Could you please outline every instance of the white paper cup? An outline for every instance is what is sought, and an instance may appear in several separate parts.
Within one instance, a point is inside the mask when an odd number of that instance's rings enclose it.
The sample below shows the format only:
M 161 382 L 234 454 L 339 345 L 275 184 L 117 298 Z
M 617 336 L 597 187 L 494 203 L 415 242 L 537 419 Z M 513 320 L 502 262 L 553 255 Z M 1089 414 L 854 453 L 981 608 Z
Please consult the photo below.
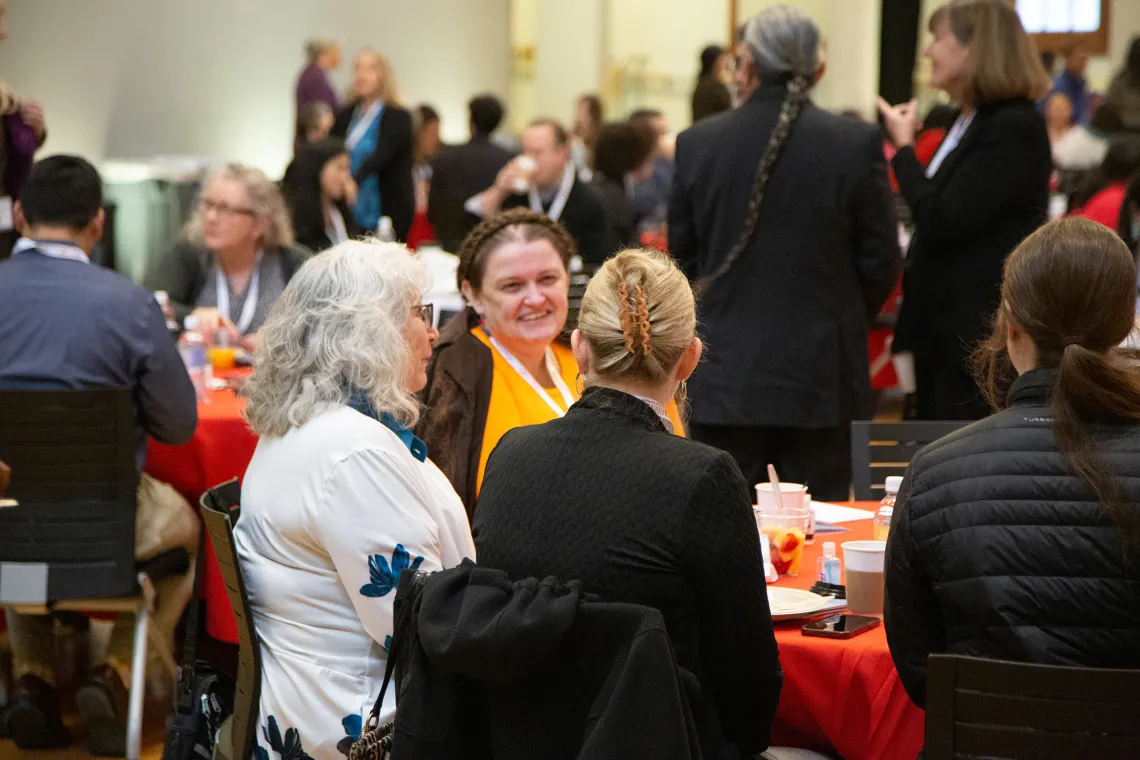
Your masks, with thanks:
M 849 541 L 842 544 L 848 608 L 850 612 L 857 614 L 882 615 L 884 602 L 884 569 L 886 541 Z
M 893 354 L 892 359 L 898 382 L 898 386 L 901 391 L 908 394 L 916 392 L 916 378 L 913 353 L 909 352 Z
M 805 485 L 792 483 L 786 483 L 780 482 L 780 491 L 784 509 L 790 511 L 796 511 L 808 508 L 807 495 L 807 489 Z M 779 511 L 779 504 L 770 483 L 765 482 L 755 485 L 757 501 L 756 505 L 759 510 L 765 512 L 774 512 Z

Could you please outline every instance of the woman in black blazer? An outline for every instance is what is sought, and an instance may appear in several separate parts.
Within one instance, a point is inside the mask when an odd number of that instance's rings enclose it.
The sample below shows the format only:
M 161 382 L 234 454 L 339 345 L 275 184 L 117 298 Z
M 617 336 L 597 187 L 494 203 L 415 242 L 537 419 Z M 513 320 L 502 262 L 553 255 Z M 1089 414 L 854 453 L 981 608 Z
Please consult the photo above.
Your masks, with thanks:
M 354 70 L 354 86 L 356 98 L 338 113 L 332 132 L 332 136 L 345 140 L 352 158 L 353 175 L 360 189 L 355 218 L 365 231 L 375 230 L 380 215 L 391 217 L 397 240 L 405 241 L 414 219 L 415 201 L 413 177 L 413 132 L 411 115 L 400 103 L 394 75 L 386 58 L 375 51 L 366 49 L 358 54 Z M 379 193 L 379 213 L 368 213 L 370 193 L 377 185 Z M 379 110 L 378 125 L 369 123 L 375 112 Z M 361 143 L 372 148 L 362 150 Z
M 356 193 L 356 187 L 350 172 L 349 156 L 342 141 L 331 138 L 302 146 L 288 168 L 282 182 L 282 190 L 291 216 L 296 241 L 316 253 L 323 251 L 339 243 L 359 236 L 360 230 L 352 214 L 350 203 Z
M 1005 0 L 956 0 L 935 10 L 929 25 L 934 38 L 924 55 L 932 61 L 932 83 L 962 105 L 961 113 L 928 168 L 923 169 L 914 153 L 914 102 L 892 107 L 880 98 L 880 108 L 892 140 L 900 147 L 892 162 L 901 192 L 911 210 L 916 229 L 907 260 L 902 306 L 894 344 L 895 353 L 913 351 L 917 385 L 917 409 L 919 419 L 976 420 L 989 414 L 968 367 L 969 351 L 984 339 L 999 301 L 1003 262 L 1010 252 L 1047 219 L 1051 153 L 1045 125 L 1033 102 L 1049 88 L 1049 80 L 1015 10 Z
M 706 757 L 716 758 L 733 745 L 750 754 L 766 749 L 782 680 L 766 592 L 758 534 L 747 484 L 731 455 L 674 434 L 664 408 L 701 358 L 693 297 L 685 275 L 663 254 L 633 249 L 607 261 L 587 286 L 572 344 L 586 387 L 579 402 L 563 417 L 543 425 L 518 428 L 506 433 L 490 457 L 472 525 L 480 564 L 503 570 L 515 578 L 555 576 L 580 582 L 603 600 L 647 605 L 661 610 L 680 666 L 695 674 L 705 698 L 692 706 Z

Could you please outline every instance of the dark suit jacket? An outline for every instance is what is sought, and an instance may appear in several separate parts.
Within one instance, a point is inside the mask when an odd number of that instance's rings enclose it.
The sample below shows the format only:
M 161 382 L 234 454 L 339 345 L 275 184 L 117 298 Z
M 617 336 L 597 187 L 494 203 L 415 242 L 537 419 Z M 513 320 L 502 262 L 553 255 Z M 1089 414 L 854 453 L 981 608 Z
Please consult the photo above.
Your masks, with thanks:
M 371 175 L 379 177 L 382 215 L 391 217 L 398 241 L 406 241 L 415 215 L 415 197 L 412 173 L 413 159 L 413 132 L 411 115 L 407 110 L 394 104 L 387 104 L 384 109 L 380 124 L 380 132 L 376 150 L 354 174 L 358 182 Z M 346 138 L 356 105 L 351 102 L 339 112 L 332 131 L 333 136 L 342 139 Z
M 766 592 L 760 548 L 749 489 L 735 461 L 726 452 L 670 434 L 646 403 L 616 390 L 590 387 L 564 417 L 542 425 L 516 428 L 505 435 L 489 458 L 472 527 L 480 566 L 503 570 L 512 578 L 552 576 L 580 580 L 584 589 L 608 601 L 644 605 L 661 611 L 680 666 L 695 674 L 705 695 L 693 711 L 720 724 L 725 739 L 748 753 L 766 749 L 782 680 Z M 703 745 L 718 743 L 706 734 Z
M 729 272 L 715 282 L 698 306 L 707 356 L 688 383 L 693 422 L 710 425 L 775 426 L 812 429 L 841 426 L 871 412 L 866 327 L 896 284 L 900 265 L 896 217 L 878 130 L 822 110 L 808 103 L 796 123 L 771 175 L 756 232 Z M 782 86 L 763 87 L 738 109 L 706 119 L 679 135 L 676 156 L 677 169 L 669 215 L 670 251 L 694 280 L 715 271 L 742 232 L 755 173 L 786 91 Z
M 1004 259 L 1020 242 L 1046 220 L 1052 162 L 1045 122 L 1031 101 L 1024 99 L 991 104 L 980 108 L 957 148 L 947 156 L 932 179 L 928 180 L 911 147 L 900 148 L 892 162 L 901 192 L 911 209 L 916 229 L 907 260 L 903 302 L 897 330 L 896 348 L 928 351 L 942 363 L 963 366 L 970 347 L 987 336 L 991 317 L 999 303 Z
M 609 223 L 608 216 L 604 203 L 596 191 L 586 183 L 575 177 L 574 183 L 559 220 L 576 242 L 579 254 L 585 263 L 599 265 L 614 252 L 609 245 Z M 530 206 L 528 195 L 512 194 L 505 199 L 501 208 L 505 210 L 510 208 Z M 547 205 L 543 210 L 550 210 Z
M 479 222 L 479 218 L 464 209 L 464 204 L 468 199 L 493 185 L 501 169 L 514 157 L 514 153 L 496 144 L 488 136 L 474 136 L 467 144 L 445 147 L 432 163 L 432 175 L 427 215 L 435 230 L 438 241 L 447 252 L 457 253 L 467 233 Z
M 624 184 L 595 173 L 590 185 L 604 202 L 609 223 L 607 234 L 607 248 L 612 252 L 637 245 L 637 227 L 638 221 L 635 217 L 631 202 L 627 195 Z
M 692 110 L 692 122 L 695 123 L 705 118 L 731 109 L 732 105 L 731 95 L 726 85 L 714 77 L 710 76 L 699 79 L 693 91 L 691 104 Z

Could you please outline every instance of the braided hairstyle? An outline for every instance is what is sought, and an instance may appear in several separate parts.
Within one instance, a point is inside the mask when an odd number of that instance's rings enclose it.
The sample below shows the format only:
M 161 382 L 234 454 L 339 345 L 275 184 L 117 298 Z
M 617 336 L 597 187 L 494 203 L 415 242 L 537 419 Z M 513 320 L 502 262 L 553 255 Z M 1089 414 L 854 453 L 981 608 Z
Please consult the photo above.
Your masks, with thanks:
M 742 232 L 721 263 L 708 275 L 699 279 L 694 288 L 698 297 L 704 296 L 714 282 L 728 272 L 749 244 L 757 228 L 767 185 L 777 162 L 789 138 L 791 129 L 809 100 L 811 88 L 820 66 L 820 32 L 814 21 L 801 11 L 787 6 L 775 6 L 749 19 L 742 27 L 740 37 L 750 50 L 753 66 L 763 82 L 786 84 L 787 94 L 781 106 L 777 122 L 770 136 L 757 168 Z
M 590 347 L 593 359 L 590 375 L 615 379 L 630 378 L 652 382 L 662 382 L 671 375 L 696 333 L 696 315 L 694 299 L 687 279 L 668 256 L 652 249 L 629 249 L 621 252 L 604 263 L 590 281 L 583 296 L 578 319 L 578 329 Z
M 461 292 L 463 282 L 468 282 L 473 290 L 477 291 L 481 289 L 488 258 L 495 250 L 509 243 L 528 243 L 546 239 L 560 256 L 564 266 L 568 269 L 570 261 L 577 253 L 577 247 L 574 239 L 559 222 L 552 220 L 544 214 L 521 207 L 496 213 L 483 221 L 468 234 L 460 247 L 457 274 L 457 285 Z

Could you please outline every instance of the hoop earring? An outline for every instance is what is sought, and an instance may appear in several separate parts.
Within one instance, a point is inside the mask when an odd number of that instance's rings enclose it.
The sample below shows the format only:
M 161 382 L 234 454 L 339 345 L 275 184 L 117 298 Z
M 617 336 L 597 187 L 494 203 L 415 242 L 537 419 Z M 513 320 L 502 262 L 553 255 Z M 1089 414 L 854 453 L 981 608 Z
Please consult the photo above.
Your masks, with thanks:
M 580 371 L 576 374 L 575 383 L 575 390 L 579 396 L 584 392 L 585 386 L 584 377 Z

